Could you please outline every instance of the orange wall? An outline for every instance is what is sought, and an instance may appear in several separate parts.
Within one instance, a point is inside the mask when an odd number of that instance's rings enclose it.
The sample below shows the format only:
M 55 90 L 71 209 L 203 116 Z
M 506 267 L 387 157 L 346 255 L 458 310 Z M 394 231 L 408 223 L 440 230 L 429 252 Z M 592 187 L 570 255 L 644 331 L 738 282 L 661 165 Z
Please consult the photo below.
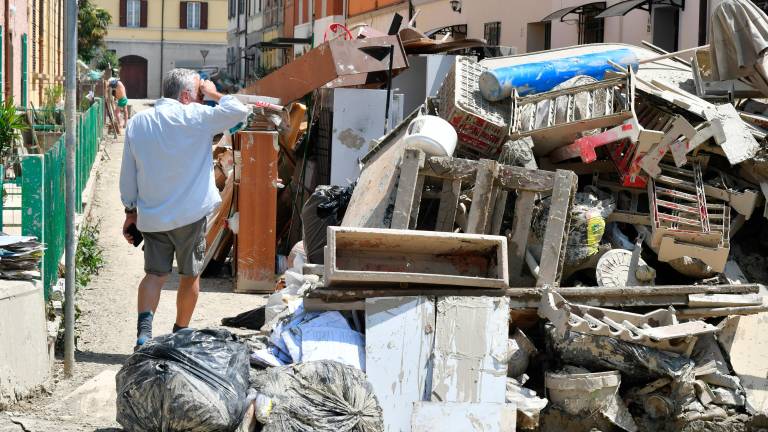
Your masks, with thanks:
M 378 9 L 402 3 L 405 3 L 405 0 L 348 0 L 348 15 L 353 16 L 372 11 Z

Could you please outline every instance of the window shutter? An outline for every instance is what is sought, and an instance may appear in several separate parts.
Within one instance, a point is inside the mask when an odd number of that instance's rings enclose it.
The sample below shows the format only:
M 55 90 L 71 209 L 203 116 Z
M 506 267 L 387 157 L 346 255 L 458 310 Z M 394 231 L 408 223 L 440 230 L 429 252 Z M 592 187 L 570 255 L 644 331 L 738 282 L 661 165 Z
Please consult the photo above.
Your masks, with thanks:
M 147 27 L 148 2 L 147 0 L 141 0 L 140 3 L 140 27 Z
M 187 28 L 187 6 L 188 2 L 186 1 L 181 1 L 180 4 L 180 22 L 179 26 L 182 30 Z
M 127 0 L 120 0 L 119 22 L 120 27 L 126 27 L 127 25 Z
M 208 27 L 208 2 L 201 2 L 200 5 L 200 29 L 204 30 L 209 28 Z

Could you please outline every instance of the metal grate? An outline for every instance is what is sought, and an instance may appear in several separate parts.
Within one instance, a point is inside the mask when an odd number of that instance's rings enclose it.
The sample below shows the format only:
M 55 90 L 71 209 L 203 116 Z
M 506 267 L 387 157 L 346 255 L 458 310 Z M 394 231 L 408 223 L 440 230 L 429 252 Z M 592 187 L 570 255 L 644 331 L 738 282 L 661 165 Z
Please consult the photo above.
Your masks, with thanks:
M 501 22 L 498 21 L 494 22 L 484 23 L 484 37 L 488 46 L 499 46 L 500 42 Z

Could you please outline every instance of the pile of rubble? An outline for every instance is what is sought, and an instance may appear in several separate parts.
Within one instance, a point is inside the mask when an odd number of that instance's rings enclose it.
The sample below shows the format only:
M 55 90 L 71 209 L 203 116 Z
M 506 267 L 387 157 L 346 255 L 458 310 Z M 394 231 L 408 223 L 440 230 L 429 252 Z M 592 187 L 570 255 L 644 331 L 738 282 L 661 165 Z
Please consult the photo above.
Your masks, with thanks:
M 651 47 L 610 44 L 587 45 L 516 56 L 482 59 L 456 55 L 438 91 L 369 145 L 353 185 L 320 186 L 305 200 L 307 145 L 322 138 L 323 110 L 329 107 L 322 88 L 385 84 L 388 122 L 392 75 L 409 67 L 407 53 L 471 46 L 475 41 L 434 42 L 409 27 L 387 36 L 364 27 L 352 41 L 331 40 L 245 90 L 263 96 L 244 133 L 236 133 L 232 148 L 218 153 L 218 179 L 225 203 L 209 234 L 209 259 L 218 260 L 236 243 L 237 266 L 251 266 L 276 237 L 301 239 L 282 260 L 282 289 L 271 295 L 265 307 L 224 322 L 264 331 L 248 340 L 251 366 L 261 371 L 252 376 L 254 415 L 268 430 L 442 431 L 757 430 L 768 412 L 768 337 L 760 329 L 768 314 L 763 284 L 768 278 L 760 251 L 768 208 L 768 105 L 755 98 L 764 97 L 759 66 L 743 78 L 713 74 L 714 56 L 705 48 L 670 54 Z M 263 156 L 277 167 L 277 152 L 300 193 L 285 200 L 294 212 L 261 237 L 243 232 L 258 226 L 259 197 L 273 192 L 263 179 L 277 179 L 277 169 L 249 172 L 246 164 Z M 314 91 L 315 105 L 306 124 L 304 105 L 281 106 Z M 238 269 L 238 289 L 253 276 Z M 365 141 L 353 135 L 352 147 L 361 148 Z M 280 396 L 280 382 L 293 384 Z

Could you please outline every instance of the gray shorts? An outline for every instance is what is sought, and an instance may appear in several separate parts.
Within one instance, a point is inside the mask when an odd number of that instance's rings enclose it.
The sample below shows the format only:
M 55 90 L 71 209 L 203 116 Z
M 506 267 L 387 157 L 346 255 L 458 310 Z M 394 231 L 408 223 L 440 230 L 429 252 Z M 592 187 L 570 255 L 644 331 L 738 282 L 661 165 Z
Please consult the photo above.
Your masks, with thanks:
M 179 274 L 185 276 L 197 276 L 202 273 L 206 247 L 206 233 L 207 217 L 203 218 L 197 222 L 168 231 L 160 232 L 142 232 L 145 240 L 144 252 L 145 266 L 145 273 L 162 276 L 171 273 L 173 264 L 174 253 L 175 253 Z

